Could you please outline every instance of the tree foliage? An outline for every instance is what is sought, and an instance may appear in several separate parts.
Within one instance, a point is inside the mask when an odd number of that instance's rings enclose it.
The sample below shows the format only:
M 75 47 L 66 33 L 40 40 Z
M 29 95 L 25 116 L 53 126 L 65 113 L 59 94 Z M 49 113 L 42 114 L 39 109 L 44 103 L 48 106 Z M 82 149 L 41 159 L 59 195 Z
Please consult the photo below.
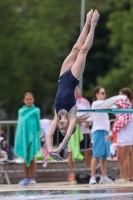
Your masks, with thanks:
M 0 1 L 0 25 L 1 29 L 0 40 L 0 83 L 1 87 L 0 98 L 4 108 L 8 111 L 9 117 L 21 106 L 24 93 L 30 90 L 35 95 L 36 103 L 42 110 L 46 111 L 51 108 L 54 101 L 55 92 L 57 88 L 57 81 L 63 57 L 68 51 L 68 43 L 71 41 L 70 36 L 75 35 L 75 28 L 79 20 L 78 13 L 74 12 L 74 7 L 77 9 L 76 3 L 73 7 L 72 2 L 64 4 L 62 1 L 40 0 L 41 1 L 34 0 L 30 1 L 26 0 L 9 0 L 3 1 Z
M 109 95 L 117 94 L 122 87 L 128 87 L 132 89 L 133 92 L 133 84 L 132 86 L 133 78 L 133 50 L 132 46 L 133 40 L 133 33 L 132 35 L 133 29 L 133 22 L 132 24 L 133 18 L 133 0 L 128 1 L 122 0 L 124 1 L 115 1 L 114 4 L 114 11 L 110 14 L 109 19 L 107 26 L 111 33 L 110 34 L 110 40 L 109 47 L 110 45 L 110 50 L 114 52 L 114 60 L 112 64 L 111 70 L 107 73 L 105 77 L 100 77 L 97 79 L 98 83 L 107 89 Z
M 54 100 L 57 88 L 59 72 L 63 61 L 70 51 L 75 42 L 78 37 L 80 30 L 80 9 L 81 1 L 79 0 L 64 1 L 60 0 L 55 1 L 51 0 L 0 0 L 0 26 L 1 30 L 0 35 L 0 84 L 1 88 L 0 93 L 0 105 L 8 114 L 7 118 L 10 119 L 16 118 L 18 108 L 23 105 L 22 101 L 24 93 L 28 91 L 33 92 L 36 100 L 36 105 L 40 107 L 42 112 L 43 117 L 52 113 L 53 109 Z M 115 52 L 109 49 L 108 48 L 110 30 L 113 39 L 109 45 L 113 45 L 113 40 L 117 41 L 117 36 L 113 31 L 114 26 L 118 28 L 114 21 L 115 15 L 119 13 L 113 12 L 110 16 L 108 28 L 104 25 L 108 22 L 108 17 L 114 6 L 118 7 L 118 12 L 121 10 L 121 3 L 117 3 L 113 0 L 108 0 L 98 1 L 94 0 L 88 1 L 86 0 L 86 12 L 92 8 L 100 10 L 101 17 L 96 32 L 93 46 L 87 57 L 86 67 L 83 78 L 84 82 L 84 85 L 83 89 L 85 97 L 91 98 L 92 94 L 92 88 L 97 82 L 97 76 L 104 76 L 112 67 L 112 62 Z M 111 48 L 122 49 L 120 42 L 116 45 L 115 41 L 115 45 Z M 123 39 L 118 35 L 119 41 Z M 98 79 L 98 83 L 102 83 L 100 79 Z M 122 0 L 123 5 L 126 1 Z M 122 24 L 122 18 L 120 19 Z

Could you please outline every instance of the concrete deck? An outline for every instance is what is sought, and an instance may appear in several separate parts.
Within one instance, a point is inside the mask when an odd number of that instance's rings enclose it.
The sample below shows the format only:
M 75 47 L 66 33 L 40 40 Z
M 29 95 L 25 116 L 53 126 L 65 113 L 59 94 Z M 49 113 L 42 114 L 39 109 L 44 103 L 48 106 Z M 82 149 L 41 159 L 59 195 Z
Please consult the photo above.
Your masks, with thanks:
M 6 163 L 0 166 L 0 170 L 6 170 L 10 178 L 10 182 L 15 184 L 2 184 L 7 181 L 5 181 L 0 184 L 0 199 L 5 200 L 42 200 L 40 199 L 55 200 L 53 199 L 59 200 L 63 199 L 64 200 L 113 200 L 111 199 L 120 200 L 133 200 L 133 183 L 127 184 L 104 184 L 106 185 L 99 184 L 95 185 L 83 184 L 79 184 L 73 185 L 66 182 L 68 174 L 67 161 L 63 162 L 52 162 L 48 164 L 47 168 L 42 168 L 42 163 L 37 161 L 37 179 L 36 177 L 37 184 L 26 186 L 20 186 L 16 183 L 23 178 L 23 172 L 22 163 L 16 164 L 18 163 L 10 164 Z M 107 171 L 114 174 L 114 172 L 117 178 L 118 172 L 118 163 L 113 161 L 108 161 L 108 167 Z M 88 170 L 83 162 L 77 162 L 75 168 L 77 174 L 82 168 L 82 172 Z M 1 180 L 3 176 L 2 174 Z
M 104 185 L 100 184 L 94 185 L 84 184 L 80 184 L 72 185 L 67 182 L 48 182 L 46 183 L 38 183 L 33 185 L 27 186 L 20 186 L 16 184 L 7 185 L 5 184 L 1 184 L 0 187 L 0 192 L 7 191 L 16 191 L 33 190 L 65 190 L 97 190 L 114 189 L 129 190 L 133 190 L 133 183 L 131 184 L 106 184 Z
M 47 167 L 46 168 L 42 167 L 42 161 L 37 161 L 36 164 L 36 179 L 37 183 L 52 182 L 63 182 L 67 181 L 69 170 L 67 164 L 67 160 L 65 160 L 60 162 L 58 161 L 51 161 L 49 162 Z M 11 184 L 17 184 L 20 180 L 24 178 L 23 163 L 23 162 L 16 163 L 16 162 L 14 163 L 1 163 L 0 166 L 0 173 L 3 171 L 6 171 L 7 173 Z M 119 177 L 118 162 L 116 161 L 108 160 L 107 171 L 110 175 L 110 172 L 112 175 L 113 173 L 116 178 Z M 90 171 L 86 166 L 84 161 L 77 161 L 75 164 L 74 170 L 76 175 L 77 174 L 83 172 L 88 172 Z M 4 184 L 7 183 L 5 176 L 0 174 L 1 175 L 0 178 L 0 184 Z
M 114 184 L 104 185 L 94 185 L 92 186 L 88 184 L 83 184 L 71 185 L 67 183 L 69 182 L 49 182 L 45 183 L 38 183 L 34 185 L 30 186 L 19 186 L 15 184 L 9 185 L 0 185 L 0 199 L 3 200 L 133 200 L 133 184 L 119 185 Z

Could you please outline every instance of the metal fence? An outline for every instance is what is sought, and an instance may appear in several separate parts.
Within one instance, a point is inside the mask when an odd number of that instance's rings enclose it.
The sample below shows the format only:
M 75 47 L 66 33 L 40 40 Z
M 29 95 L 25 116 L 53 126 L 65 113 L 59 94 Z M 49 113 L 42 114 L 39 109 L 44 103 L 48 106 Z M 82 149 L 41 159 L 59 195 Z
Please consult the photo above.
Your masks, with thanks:
M 14 146 L 14 142 L 16 129 L 17 121 L 0 121 L 0 126 L 5 128 L 4 129 L 6 134 L 6 135 L 8 143 L 7 149 L 8 147 L 9 149 L 9 145 L 10 145 Z M 5 179 L 6 179 L 7 184 L 10 184 L 10 180 L 8 174 L 11 173 L 19 172 L 19 173 L 23 171 L 24 170 L 17 170 L 16 171 L 15 166 L 13 170 L 8 169 L 8 167 L 6 167 L 6 164 L 9 162 L 0 162 L 0 174 L 3 174 Z M 68 169 L 61 168 L 55 169 L 51 169 L 43 168 L 41 169 L 36 169 L 37 172 L 58 172 L 56 171 L 60 172 L 69 171 L 70 169 L 66 168 Z M 59 144 L 62 140 L 63 138 L 61 134 L 60 135 L 58 130 L 57 128 L 56 133 L 54 136 L 54 140 L 53 140 L 55 145 L 59 145 Z M 80 171 L 91 170 L 86 168 L 80 167 L 82 168 L 74 168 L 74 171 Z M 111 127 L 113 125 L 114 119 L 110 120 Z M 99 163 L 97 166 L 97 169 L 99 169 L 100 165 Z M 0 149 L 1 151 L 1 146 Z
M 17 121 L 0 121 L 0 126 L 4 129 L 4 133 L 6 136 L 6 138 L 8 142 L 7 147 L 7 152 L 8 150 L 10 142 L 12 146 L 13 144 L 14 146 L 14 140 L 16 127 Z M 1 158 L 0 165 L 1 163 L 1 166 L 0 173 L 4 175 L 4 179 L 5 178 L 7 183 L 10 184 L 10 180 L 8 174 L 8 170 L 6 169 L 5 171 L 4 166 L 5 164 L 7 163 L 3 161 L 5 161 L 4 158 Z M 0 152 L 4 152 L 2 150 L 1 143 L 0 144 Z
M 10 145 L 14 146 L 14 142 L 16 129 L 17 121 L 0 121 L 0 126 L 5 128 L 4 129 L 6 134 L 6 135 L 8 143 L 7 149 L 8 147 L 9 149 L 9 145 Z M 8 174 L 11 173 L 21 172 L 24 170 L 17 170 L 16 171 L 15 166 L 13 170 L 8 169 L 8 167 L 6 167 L 6 164 L 9 162 L 0 162 L 0 174 L 3 174 L 5 179 L 6 179 L 7 184 L 10 184 L 10 180 Z M 58 172 L 56 171 L 60 172 L 69 171 L 71 170 L 67 168 L 68 169 L 61 168 L 55 169 L 51 169 L 43 168 L 41 169 L 36 169 L 37 172 Z M 62 140 L 63 138 L 61 134 L 59 134 L 59 132 L 57 128 L 56 133 L 54 137 L 54 144 L 59 145 L 59 144 Z M 84 171 L 88 169 L 86 168 L 80 167 L 82 168 L 74 168 L 74 171 Z M 96 167 L 99 168 L 99 165 Z M 90 170 L 89 168 L 88 170 Z

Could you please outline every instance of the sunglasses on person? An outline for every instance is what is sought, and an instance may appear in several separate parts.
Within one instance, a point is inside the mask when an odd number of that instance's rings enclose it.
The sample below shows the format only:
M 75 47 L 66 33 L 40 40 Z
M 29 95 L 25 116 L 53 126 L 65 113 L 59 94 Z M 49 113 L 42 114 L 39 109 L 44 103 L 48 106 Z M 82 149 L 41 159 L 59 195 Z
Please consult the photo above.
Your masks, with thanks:
M 107 92 L 102 92 L 99 94 L 105 95 L 106 93 Z

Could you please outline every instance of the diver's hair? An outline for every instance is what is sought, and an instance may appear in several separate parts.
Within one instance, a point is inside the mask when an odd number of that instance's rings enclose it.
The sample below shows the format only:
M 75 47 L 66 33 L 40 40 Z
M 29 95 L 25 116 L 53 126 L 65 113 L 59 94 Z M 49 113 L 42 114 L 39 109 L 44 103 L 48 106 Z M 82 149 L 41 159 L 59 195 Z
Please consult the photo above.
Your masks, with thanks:
M 66 133 L 62 133 L 61 131 L 62 136 L 64 136 L 65 138 Z
M 80 125 L 85 122 L 86 122 L 86 120 L 92 115 L 90 114 L 83 114 L 85 115 L 77 116 L 77 119 L 76 124 Z M 72 135 L 76 130 L 76 125 L 74 129 L 72 132 Z M 60 133 L 64 136 L 67 134 L 65 133 Z
M 127 87 L 125 87 L 121 89 L 120 92 L 124 95 L 126 95 L 130 101 L 131 102 L 133 103 L 133 95 L 131 89 Z
M 76 125 L 72 132 L 72 134 L 75 133 L 76 129 Z M 63 137 L 64 136 L 65 138 L 66 134 L 67 133 L 61 133 Z
M 27 95 L 31 95 L 34 99 L 34 95 L 30 92 L 27 92 L 24 94 L 24 99 Z
M 92 114 L 87 115 L 89 114 L 83 114 L 85 115 L 77 116 L 77 124 L 81 125 L 82 123 L 86 122 L 86 121 L 91 115 Z
M 98 86 L 94 88 L 93 93 L 93 101 L 96 101 L 97 99 L 96 94 L 99 93 L 100 89 L 104 87 Z

